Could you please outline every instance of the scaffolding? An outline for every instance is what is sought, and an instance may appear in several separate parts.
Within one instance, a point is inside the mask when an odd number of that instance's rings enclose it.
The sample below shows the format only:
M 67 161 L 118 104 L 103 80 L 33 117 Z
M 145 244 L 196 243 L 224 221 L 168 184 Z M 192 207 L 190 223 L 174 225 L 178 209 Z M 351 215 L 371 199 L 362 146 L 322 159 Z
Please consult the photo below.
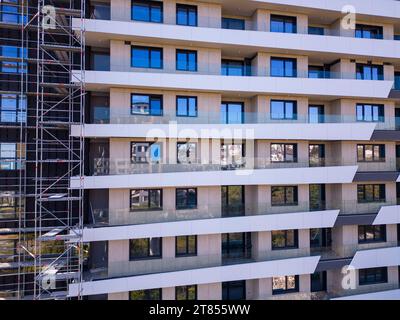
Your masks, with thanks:
M 31 1 L 21 0 L 8 2 L 10 6 L 18 6 L 18 23 L 2 23 L 1 27 L 13 29 L 20 33 L 19 45 L 22 53 L 19 57 L 2 57 L 3 60 L 17 61 L 20 76 L 19 83 L 19 97 L 27 97 L 27 120 L 19 123 L 14 129 L 19 131 L 19 144 L 26 146 L 25 159 L 20 159 L 21 163 L 18 177 L 14 181 L 18 190 L 20 212 L 12 228 L 0 228 L 3 233 L 18 235 L 14 256 L 6 266 L 14 271 L 13 278 L 15 282 L 14 296 L 18 299 L 68 299 L 68 286 L 71 282 L 82 283 L 84 257 L 84 250 L 81 238 L 84 214 L 83 189 L 72 190 L 69 186 L 71 177 L 84 177 L 84 160 L 85 150 L 83 137 L 71 137 L 70 132 L 71 125 L 82 125 L 85 120 L 85 93 L 84 78 L 85 56 L 85 41 L 83 24 L 85 16 L 85 0 L 43 0 Z M 72 19 L 80 20 L 77 28 L 73 27 Z M 11 185 L 7 179 L 6 184 Z

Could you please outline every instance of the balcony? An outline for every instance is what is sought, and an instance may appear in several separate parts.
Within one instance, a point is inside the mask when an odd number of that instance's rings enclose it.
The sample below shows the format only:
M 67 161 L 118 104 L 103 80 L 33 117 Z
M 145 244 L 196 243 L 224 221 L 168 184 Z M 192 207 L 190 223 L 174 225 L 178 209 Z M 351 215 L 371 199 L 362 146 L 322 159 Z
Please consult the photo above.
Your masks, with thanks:
M 252 132 L 251 139 L 284 139 L 325 140 L 369 140 L 374 130 L 378 124 L 373 122 L 357 122 L 353 116 L 345 116 L 325 115 L 318 124 L 314 122 L 307 116 L 298 114 L 294 120 L 271 119 L 270 115 L 263 113 L 257 113 L 245 112 L 240 114 L 240 120 L 227 123 L 221 121 L 221 113 L 199 111 L 199 117 L 181 117 L 166 112 L 163 116 L 153 116 L 133 115 L 129 114 L 129 108 L 121 108 L 105 109 L 98 118 L 93 120 L 94 124 L 86 124 L 82 127 L 77 125 L 71 127 L 71 136 L 98 137 L 137 137 L 158 138 L 162 135 L 167 138 L 180 138 L 213 139 L 232 138 L 240 132 L 244 134 Z M 126 110 L 126 114 L 114 110 Z
M 109 264 L 107 269 L 99 274 L 87 273 L 84 282 L 71 284 L 69 288 L 69 296 L 76 296 L 80 287 L 82 295 L 90 295 L 165 287 L 232 281 L 239 279 L 255 279 L 292 274 L 308 274 L 313 273 L 319 260 L 318 256 L 309 257 L 309 249 L 294 250 L 274 251 L 261 260 L 238 259 L 237 261 L 230 261 L 230 264 L 222 264 L 222 255 L 212 255 L 183 258 L 167 258 L 155 260 L 134 262 L 126 261 L 117 262 Z
M 108 210 L 93 210 L 94 224 L 84 229 L 82 234 L 84 242 L 120 240 L 153 237 L 163 237 L 185 235 L 199 235 L 229 233 L 297 229 L 320 228 L 329 228 L 334 226 L 340 210 L 330 210 L 310 211 L 307 203 L 301 203 L 296 206 L 271 206 L 271 204 L 258 204 L 256 208 L 246 208 L 246 215 L 221 217 L 221 207 L 208 205 L 192 210 L 164 210 L 157 212 L 132 212 L 127 209 L 113 209 L 108 215 Z
M 324 167 L 309 167 L 310 163 L 291 162 L 275 163 L 260 159 L 255 164 L 254 159 L 248 157 L 231 163 L 203 164 L 146 164 L 142 165 L 132 164 L 129 159 L 113 160 L 108 164 L 106 159 L 96 159 L 93 169 L 93 176 L 85 176 L 82 180 L 78 177 L 71 177 L 70 184 L 71 189 L 125 188 L 136 187 L 134 188 L 194 186 L 248 185 L 273 184 L 277 185 L 294 184 L 350 183 L 351 183 L 357 171 L 357 166 L 345 166 L 327 162 Z
M 88 44 L 96 46 L 100 43 L 106 44 L 111 40 L 117 39 L 130 41 L 147 42 L 161 41 L 166 44 L 175 44 L 183 45 L 189 42 L 194 46 L 203 47 L 221 47 L 225 49 L 237 48 L 254 52 L 266 51 L 272 48 L 282 51 L 289 51 L 293 54 L 304 54 L 304 52 L 317 52 L 323 55 L 334 55 L 338 58 L 353 58 L 357 56 L 361 58 L 381 58 L 390 61 L 400 58 L 400 43 L 393 40 L 363 39 L 351 37 L 326 35 L 318 35 L 308 34 L 308 28 L 298 29 L 296 33 L 265 32 L 270 27 L 260 22 L 256 24 L 247 21 L 245 30 L 221 29 L 221 18 L 207 17 L 200 16 L 200 27 L 194 27 L 163 23 L 153 23 L 134 21 L 121 21 L 93 20 L 87 19 L 83 22 L 86 29 L 86 40 Z M 73 27 L 78 28 L 81 24 L 81 20 L 73 19 Z
M 221 76 L 218 69 L 213 71 L 214 74 L 189 73 L 173 73 L 160 70 L 143 70 L 138 71 L 84 71 L 86 90 L 101 91 L 112 88 L 136 88 L 166 90 L 190 90 L 200 92 L 216 92 L 226 94 L 241 94 L 245 96 L 250 96 L 260 94 L 297 95 L 317 97 L 323 99 L 356 98 L 371 98 L 384 99 L 388 97 L 393 84 L 393 80 L 358 80 L 353 78 L 347 79 L 320 79 L 304 77 L 305 78 L 254 76 Z M 81 80 L 81 72 L 73 71 L 71 81 L 75 82 Z

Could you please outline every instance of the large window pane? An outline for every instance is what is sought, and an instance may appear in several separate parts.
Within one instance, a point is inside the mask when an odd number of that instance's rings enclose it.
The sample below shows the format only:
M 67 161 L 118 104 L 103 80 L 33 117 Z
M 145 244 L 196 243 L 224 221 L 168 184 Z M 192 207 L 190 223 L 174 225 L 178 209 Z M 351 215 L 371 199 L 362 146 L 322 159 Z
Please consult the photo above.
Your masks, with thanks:
M 140 239 L 134 239 L 130 240 L 130 260 L 144 259 L 153 258 L 161 258 L 161 247 L 162 243 L 161 238 L 144 238 Z
M 180 188 L 176 189 L 176 209 L 193 209 L 197 207 L 197 188 Z
M 147 68 L 162 69 L 163 65 L 163 48 L 140 47 L 132 47 L 132 51 L 131 64 L 132 67 L 141 68 Z
M 297 64 L 296 59 L 282 58 L 271 58 L 271 68 L 270 72 L 271 76 L 276 77 L 296 77 L 297 75 Z
M 197 26 L 197 6 L 187 5 L 181 4 L 177 4 L 176 9 L 176 24 L 180 25 L 193 26 Z
M 162 210 L 162 189 L 135 189 L 131 191 L 130 205 L 131 211 L 155 210 Z
M 132 20 L 149 22 L 162 23 L 163 21 L 163 3 L 160 1 L 153 1 L 137 0 L 133 0 L 132 3 L 132 9 L 131 16 Z
M 130 300 L 161 300 L 162 296 L 161 292 L 163 291 L 160 289 L 149 289 L 147 290 L 141 290 L 131 291 L 129 294 Z

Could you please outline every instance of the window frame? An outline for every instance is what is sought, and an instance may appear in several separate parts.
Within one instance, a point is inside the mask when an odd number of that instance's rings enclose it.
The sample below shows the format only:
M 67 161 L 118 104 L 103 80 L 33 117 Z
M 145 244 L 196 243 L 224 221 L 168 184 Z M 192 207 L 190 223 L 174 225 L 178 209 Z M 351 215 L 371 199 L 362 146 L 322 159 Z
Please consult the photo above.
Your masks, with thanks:
M 221 17 L 221 29 L 232 30 L 245 30 L 245 19 L 234 18 L 226 17 Z M 229 27 L 231 25 L 230 22 L 241 23 L 242 25 L 242 27 L 240 28 L 233 28 Z M 226 25 L 227 27 L 225 27 Z
M 359 122 L 384 122 L 385 120 L 385 109 L 383 104 L 375 104 L 361 103 L 357 103 L 356 106 L 356 121 Z M 372 107 L 371 108 L 371 120 L 367 120 L 365 111 L 368 106 Z M 359 117 L 359 109 L 361 109 L 361 116 L 361 120 Z M 377 110 L 378 114 L 374 116 L 374 110 Z
M 175 239 L 175 256 L 176 258 L 185 257 L 197 256 L 198 252 L 198 244 L 197 235 L 187 235 L 183 236 L 176 236 Z M 185 252 L 178 252 L 178 242 L 180 239 L 185 241 Z M 193 237 L 194 239 L 194 251 L 190 250 L 190 242 L 191 244 L 190 238 Z
M 141 188 L 143 189 L 130 189 L 130 193 L 129 191 L 130 197 L 130 212 L 140 212 L 155 211 L 159 211 L 163 210 L 163 189 L 159 188 L 161 189 Z M 132 202 L 132 195 L 133 191 L 147 191 L 148 193 L 148 204 L 147 208 L 142 209 L 133 209 Z M 151 207 L 151 198 L 152 198 L 150 194 L 151 191 L 160 191 L 160 203 L 159 207 Z
M 297 143 L 271 143 L 270 146 L 270 159 L 271 163 L 297 163 L 298 161 L 298 152 Z M 284 160 L 282 161 L 277 160 L 273 160 L 272 155 L 273 157 L 273 146 L 280 146 L 281 149 L 282 147 L 283 152 L 283 156 Z M 287 146 L 292 146 L 293 150 L 293 161 L 287 160 Z
M 359 286 L 386 283 L 388 282 L 388 268 L 386 267 L 379 267 L 375 268 L 369 268 L 359 269 L 358 272 L 358 280 Z M 378 271 L 382 272 L 383 278 L 382 280 L 377 280 L 377 275 L 376 271 Z M 374 280 L 368 279 L 368 277 L 370 277 L 373 276 Z
M 358 203 L 379 203 L 386 202 L 386 185 L 384 184 L 357 184 L 357 199 Z M 367 190 L 365 189 L 372 186 L 372 200 L 367 199 L 366 194 Z M 376 190 L 374 189 L 379 186 L 379 195 L 384 194 L 385 196 L 384 198 L 378 197 L 380 198 L 376 198 L 375 195 Z M 364 196 L 360 199 L 360 193 Z M 384 187 L 383 188 L 383 189 L 380 188 Z
M 225 233 L 221 234 L 221 253 L 223 259 L 234 259 L 238 258 L 237 254 L 241 254 L 240 259 L 248 259 L 252 256 L 252 251 L 251 232 L 234 232 L 230 233 Z M 232 240 L 232 235 L 241 235 L 241 246 L 236 246 L 233 238 Z M 239 247 L 239 251 L 237 250 Z
M 240 300 L 245 300 L 246 298 L 246 281 L 244 280 L 238 280 L 236 281 L 230 281 L 222 282 L 222 298 L 225 300 L 232 300 L 230 292 L 235 288 L 239 288 L 239 284 L 240 284 L 240 288 L 241 290 L 242 296 Z M 226 297 L 224 297 L 224 290 L 226 293 Z M 237 285 L 236 286 L 236 287 L 233 286 Z
M 141 46 L 131 45 L 131 62 L 130 66 L 131 68 L 144 69 L 155 69 L 159 70 L 163 69 L 164 61 L 163 52 L 163 48 L 161 47 Z M 134 63 L 134 55 L 133 53 L 135 49 L 143 50 L 147 50 L 149 52 L 148 55 L 148 66 L 135 66 Z M 156 52 L 160 53 L 161 60 L 160 61 L 160 66 L 152 66 L 152 58 L 151 56 L 153 51 Z
M 27 98 L 25 95 L 15 94 L 2 93 L 0 96 L 0 123 L 27 123 Z M 13 104 L 13 107 L 11 108 L 7 106 L 3 106 L 3 102 L 6 100 L 15 100 L 15 109 Z M 2 121 L 7 120 L 7 118 L 13 118 L 13 121 Z
M 298 186 L 271 186 L 271 206 L 273 207 L 292 206 L 298 206 Z M 283 188 L 284 195 L 284 202 L 280 204 L 275 204 L 273 201 L 273 193 L 275 192 L 272 190 L 276 188 Z M 288 202 L 287 199 L 288 189 L 293 188 L 293 192 L 294 202 Z
M 198 189 L 195 187 L 187 187 L 183 188 L 176 188 L 175 191 L 175 206 L 176 210 L 193 210 L 197 209 L 198 203 Z M 194 190 L 195 192 L 195 204 L 193 205 L 188 204 L 188 197 L 186 197 L 185 202 L 186 204 L 183 206 L 178 205 L 178 191 L 186 191 L 186 195 L 190 194 L 189 193 L 189 190 Z
M 155 289 L 149 289 L 137 290 L 129 291 L 129 300 L 136 301 L 150 301 L 155 300 L 153 301 L 162 300 L 162 290 L 161 288 L 157 288 Z M 132 295 L 130 295 L 134 292 L 138 292 L 136 291 L 143 291 L 144 295 L 145 293 L 146 299 L 132 299 Z M 158 295 L 159 295 L 158 299 L 147 299 L 147 298 L 149 295 L 148 293 L 151 291 L 156 291 L 156 290 L 158 291 Z
M 184 26 L 197 27 L 198 25 L 198 6 L 194 5 L 190 5 L 186 4 L 176 3 L 176 25 Z M 186 19 L 186 23 L 183 24 L 179 23 L 178 22 L 178 9 L 185 10 Z M 194 13 L 195 11 L 196 20 L 194 25 L 189 23 L 190 21 L 189 17 L 189 13 L 191 10 L 195 10 Z
M 163 3 L 162 1 L 156 1 L 150 0 L 152 1 L 136 0 L 132 0 L 131 3 L 131 20 L 134 21 L 144 22 L 159 23 L 163 23 L 164 20 Z M 149 11 L 149 18 L 148 20 L 138 19 L 134 19 L 134 5 L 137 4 L 143 6 L 147 6 Z M 160 10 L 160 21 L 156 21 L 152 20 L 152 6 L 157 6 Z
M 361 24 L 357 23 L 355 27 L 355 31 L 354 36 L 355 38 L 364 39 L 376 39 L 380 40 L 383 39 L 383 27 L 381 26 L 371 25 Z M 379 32 L 375 34 L 378 36 L 374 37 L 364 37 L 364 33 L 368 31 L 368 29 L 373 30 L 374 28 L 375 32 L 377 29 Z M 357 35 L 359 32 L 361 35 L 359 38 Z
M 274 56 L 270 58 L 270 77 L 276 77 L 293 78 L 297 78 L 297 60 L 296 58 L 292 58 L 278 57 Z M 273 61 L 283 61 L 283 75 L 274 75 L 272 65 Z M 294 67 L 293 73 L 294 74 L 290 76 L 286 75 L 286 62 L 288 62 L 288 61 L 292 62 Z
M 224 76 L 245 76 L 246 74 L 246 66 L 245 61 L 241 60 L 227 59 L 222 59 L 221 62 L 221 75 Z M 232 74 L 230 73 L 231 67 L 231 65 L 236 68 L 231 70 L 237 70 L 240 68 L 237 68 L 240 63 L 241 67 L 241 74 Z M 226 72 L 222 72 L 225 68 Z M 236 63 L 236 67 L 235 65 Z
M 271 14 L 270 17 L 270 32 L 279 33 L 286 33 L 296 34 L 297 32 L 297 17 L 295 16 L 280 15 L 276 14 Z M 282 24 L 283 28 L 284 31 L 274 31 L 272 27 L 273 26 L 273 22 L 280 23 Z M 286 32 L 286 28 L 288 24 L 290 24 L 292 28 L 293 32 Z
M 197 50 L 177 49 L 176 50 L 176 71 L 191 72 L 197 72 L 198 70 L 198 54 Z M 186 56 L 186 63 L 185 61 L 186 67 L 184 68 L 179 68 L 178 54 L 179 55 L 181 54 L 185 54 Z M 194 54 L 195 60 L 195 68 L 192 70 L 190 70 L 190 61 L 189 56 L 191 55 Z
M 356 63 L 356 79 L 359 80 L 381 81 L 384 80 L 384 67 L 383 65 L 371 64 L 360 63 Z M 365 75 L 364 67 L 370 67 L 371 69 L 371 75 L 370 73 L 371 78 L 369 79 L 365 79 L 364 75 Z M 378 73 L 378 77 L 377 79 L 373 79 L 372 75 L 373 75 L 372 69 L 374 68 L 377 68 Z
M 298 119 L 297 110 L 297 101 L 295 100 L 287 100 L 271 99 L 270 102 L 270 119 L 273 120 L 296 120 Z M 283 117 L 278 117 L 274 116 L 273 109 L 273 103 L 283 103 Z M 292 111 L 292 117 L 287 117 L 288 112 L 287 111 L 289 104 L 291 104 L 293 110 Z
M 384 144 L 357 144 L 356 150 L 357 152 L 357 162 L 364 163 L 368 163 L 385 162 L 386 160 L 386 151 L 385 153 L 386 145 Z M 372 149 L 372 160 L 368 160 L 366 156 L 366 147 L 371 145 Z M 375 153 L 375 148 L 378 148 L 379 157 L 376 160 Z M 360 147 L 362 150 L 362 157 L 360 160 L 359 155 L 359 151 Z
M 286 250 L 295 250 L 299 248 L 299 242 L 298 229 L 289 229 L 285 230 L 275 230 L 271 231 L 271 250 L 273 251 Z M 274 234 L 278 234 L 276 233 L 284 233 L 284 246 L 275 246 L 274 243 Z M 293 232 L 293 245 L 289 245 L 288 242 L 288 234 L 289 232 Z
M 197 300 L 197 285 L 193 284 L 195 285 L 176 286 L 175 289 L 175 300 L 178 301 L 190 301 Z M 183 289 L 185 290 L 184 295 L 185 295 L 185 299 L 178 299 L 178 291 L 179 289 Z M 194 287 L 194 297 L 190 299 L 189 296 L 189 289 L 190 287 Z
M 162 259 L 163 255 L 163 247 L 162 249 L 163 242 L 163 238 L 161 237 L 154 237 L 150 238 L 129 239 L 129 261 L 140 261 L 145 260 Z M 133 257 L 132 254 L 132 243 L 133 241 L 137 241 L 139 240 L 146 240 L 147 242 L 147 255 L 138 257 Z M 159 247 L 160 249 L 158 254 L 156 255 L 151 255 L 151 242 L 150 244 L 151 239 L 158 239 L 159 243 Z
M 386 225 L 382 224 L 384 225 L 359 225 L 358 228 L 358 244 L 364 244 L 373 243 L 386 242 L 387 240 L 387 230 Z M 368 232 L 373 234 L 373 239 L 368 239 L 367 236 Z M 377 237 L 377 233 L 379 233 L 381 237 Z M 377 230 L 379 227 L 379 231 Z
M 163 102 L 163 95 L 151 94 L 135 93 L 131 93 L 130 108 L 130 115 L 133 116 L 160 116 L 160 117 L 164 115 Z M 133 113 L 133 97 L 136 96 L 148 97 L 149 101 L 149 113 Z M 160 109 L 160 114 L 154 113 L 152 113 L 152 101 L 156 101 L 157 99 L 160 103 L 161 108 Z
M 149 164 L 160 163 L 157 161 L 152 161 L 151 156 L 152 155 L 147 154 L 148 153 L 151 151 L 151 147 L 154 145 L 158 145 L 160 149 L 160 152 L 162 152 L 162 144 L 154 141 L 155 142 L 145 141 L 131 141 L 130 144 L 130 156 L 131 164 Z M 133 148 L 135 144 L 148 145 L 147 150 L 146 152 L 146 159 L 142 161 L 135 160 L 136 157 L 138 157 L 138 156 L 134 156 L 133 149 Z M 160 160 L 161 158 L 161 153 L 160 155 Z
M 187 96 L 180 95 L 176 96 L 176 116 L 179 117 L 188 117 L 193 118 L 198 117 L 198 97 L 196 96 Z M 178 106 L 179 102 L 177 102 L 181 99 L 186 100 L 186 114 L 179 114 L 179 110 Z M 192 98 L 195 102 L 195 115 L 190 115 L 190 101 Z
M 188 141 L 186 142 L 177 142 L 177 164 L 190 164 L 197 163 L 198 155 L 197 147 L 198 149 L 198 143 L 196 142 L 192 142 Z M 195 150 L 194 161 L 193 162 L 189 161 L 182 162 L 179 158 L 179 146 L 181 146 L 184 145 L 194 145 L 195 148 L 193 149 Z M 189 150 L 190 150 L 190 146 L 189 146 Z M 185 151 L 188 152 L 188 150 Z M 187 146 L 186 149 L 188 148 Z
M 288 275 L 288 276 L 272 277 L 272 295 L 288 294 L 289 293 L 299 292 L 299 275 Z M 274 289 L 274 279 L 277 278 L 282 278 L 284 277 L 285 279 L 285 289 Z M 294 277 L 295 288 L 292 288 L 288 289 L 288 287 L 289 277 Z

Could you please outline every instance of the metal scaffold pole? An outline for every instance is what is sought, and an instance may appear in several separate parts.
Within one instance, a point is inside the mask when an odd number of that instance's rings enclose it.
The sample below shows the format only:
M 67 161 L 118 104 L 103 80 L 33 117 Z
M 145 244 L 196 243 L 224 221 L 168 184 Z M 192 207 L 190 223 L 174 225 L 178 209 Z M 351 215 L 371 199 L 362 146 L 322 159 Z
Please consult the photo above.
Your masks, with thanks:
M 34 299 L 68 298 L 68 284 L 73 281 L 82 282 L 83 248 L 80 239 L 83 223 L 83 190 L 72 190 L 69 186 L 71 177 L 76 176 L 82 177 L 84 173 L 84 142 L 82 137 L 75 138 L 70 135 L 71 124 L 80 125 L 84 123 L 84 75 L 85 54 L 84 31 L 82 23 L 85 16 L 85 1 L 54 1 L 39 0 L 37 10 L 37 96 L 35 152 L 35 237 L 34 254 L 35 258 Z M 48 257 L 48 243 L 57 244 L 57 253 Z M 80 19 L 81 24 L 78 30 L 74 30 L 72 22 L 73 18 Z
M 10 170 L 0 177 L 0 192 L 15 208 L 15 215 L 9 214 L 8 219 L 2 219 L 0 226 L 0 247 L 5 242 L 10 255 L 0 257 L 0 299 L 68 299 L 69 284 L 82 282 L 84 251 L 81 238 L 84 220 L 83 189 L 70 189 L 70 181 L 73 176 L 82 180 L 84 175 L 84 157 L 85 153 L 83 136 L 71 137 L 71 125 L 83 125 L 85 121 L 85 87 L 84 80 L 85 58 L 85 0 L 31 0 L 1 1 L 0 12 L 0 64 L 0 93 L 10 101 L 15 101 L 16 119 L 11 120 L 8 112 L 8 123 L 1 122 L 2 138 L 7 136 L 7 144 L 15 147 L 15 159 L 11 159 L 7 165 Z M 8 247 L 12 241 L 13 248 Z

